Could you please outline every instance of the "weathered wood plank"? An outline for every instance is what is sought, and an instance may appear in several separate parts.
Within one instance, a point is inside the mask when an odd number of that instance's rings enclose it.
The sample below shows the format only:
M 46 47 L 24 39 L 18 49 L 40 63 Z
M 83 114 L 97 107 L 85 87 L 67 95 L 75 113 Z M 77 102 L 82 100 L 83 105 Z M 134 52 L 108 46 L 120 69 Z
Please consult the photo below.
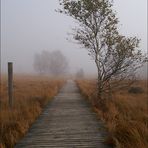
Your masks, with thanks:
M 16 145 L 16 148 L 37 148 L 42 147 L 47 148 L 51 147 L 52 148 L 108 148 L 108 146 L 103 143 L 106 134 L 104 130 L 102 122 L 97 119 L 95 114 L 92 110 L 89 104 L 82 98 L 76 85 L 73 81 L 69 81 L 51 103 L 47 105 L 46 109 L 44 111 L 30 129 L 26 136 Z

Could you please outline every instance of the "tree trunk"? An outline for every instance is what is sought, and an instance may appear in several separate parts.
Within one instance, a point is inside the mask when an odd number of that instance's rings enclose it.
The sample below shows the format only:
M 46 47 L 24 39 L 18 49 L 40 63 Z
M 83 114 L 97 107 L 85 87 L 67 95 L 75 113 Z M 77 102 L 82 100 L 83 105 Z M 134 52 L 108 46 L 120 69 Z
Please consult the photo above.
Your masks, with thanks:
M 103 97 L 102 84 L 99 73 L 98 74 L 97 90 L 97 104 L 96 104 L 99 109 L 101 109 L 104 113 L 107 109 L 106 104 L 106 99 L 104 98 Z
M 103 93 L 102 82 L 101 78 L 102 80 L 100 70 L 100 65 L 99 60 L 97 54 L 96 57 L 95 61 L 97 68 L 98 72 L 97 87 L 97 100 L 96 98 L 97 101 L 95 105 L 96 107 L 100 109 L 104 112 L 107 110 L 106 106 L 106 102 L 104 98 L 103 97 Z

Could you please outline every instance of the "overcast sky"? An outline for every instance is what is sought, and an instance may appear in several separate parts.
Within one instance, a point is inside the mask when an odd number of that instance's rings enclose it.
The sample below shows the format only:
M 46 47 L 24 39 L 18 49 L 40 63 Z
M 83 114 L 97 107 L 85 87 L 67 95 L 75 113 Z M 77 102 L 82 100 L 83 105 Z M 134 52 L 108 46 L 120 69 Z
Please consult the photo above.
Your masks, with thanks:
M 2 62 L 2 71 L 6 70 L 7 62 L 10 61 L 14 62 L 14 70 L 18 72 L 24 73 L 33 71 L 33 62 L 34 54 L 42 51 L 43 50 L 60 50 L 68 57 L 70 65 L 72 71 L 75 71 L 80 68 L 84 68 L 85 72 L 94 73 L 95 71 L 95 64 L 87 54 L 87 52 L 85 49 L 81 49 L 80 46 L 66 40 L 69 37 L 67 33 L 71 32 L 71 28 L 75 26 L 74 22 L 71 18 L 61 14 L 54 11 L 59 8 L 58 0 L 1 0 L 1 44 L 2 42 L 1 48 L 2 56 L 1 54 Z M 114 8 L 120 21 L 120 31 L 124 34 L 130 36 L 136 36 L 141 39 L 140 47 L 145 53 L 147 50 L 147 0 L 114 0 Z

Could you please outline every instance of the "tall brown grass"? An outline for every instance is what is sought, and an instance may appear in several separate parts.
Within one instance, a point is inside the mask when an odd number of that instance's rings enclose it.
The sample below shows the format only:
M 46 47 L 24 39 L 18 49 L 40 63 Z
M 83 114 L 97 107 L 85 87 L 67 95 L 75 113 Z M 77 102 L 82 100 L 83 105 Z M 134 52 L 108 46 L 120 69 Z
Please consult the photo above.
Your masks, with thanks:
M 99 108 L 94 108 L 95 110 L 98 114 L 105 122 L 108 130 L 110 134 L 107 140 L 108 143 L 113 145 L 117 147 L 118 148 L 148 148 L 148 94 L 147 81 L 137 81 L 134 85 L 133 87 L 138 87 L 143 89 L 143 93 L 129 93 L 129 88 L 121 90 L 117 90 L 113 93 L 113 97 L 107 103 L 107 110 L 106 112 L 102 112 Z M 96 88 L 96 84 L 94 80 L 81 80 L 77 82 L 79 86 L 82 93 L 92 102 L 93 94 L 97 92 L 95 92 Z
M 1 93 L 0 124 L 0 148 L 13 148 L 16 143 L 23 137 L 31 125 L 36 119 L 39 115 L 46 104 L 56 95 L 58 91 L 61 87 L 63 85 L 64 81 L 59 79 L 60 80 L 49 79 L 48 77 L 28 76 L 15 76 L 14 79 L 14 92 L 13 96 L 14 100 L 14 104 L 13 109 L 9 109 L 8 103 L 7 86 L 7 80 L 4 76 L 2 79 L 1 86 Z

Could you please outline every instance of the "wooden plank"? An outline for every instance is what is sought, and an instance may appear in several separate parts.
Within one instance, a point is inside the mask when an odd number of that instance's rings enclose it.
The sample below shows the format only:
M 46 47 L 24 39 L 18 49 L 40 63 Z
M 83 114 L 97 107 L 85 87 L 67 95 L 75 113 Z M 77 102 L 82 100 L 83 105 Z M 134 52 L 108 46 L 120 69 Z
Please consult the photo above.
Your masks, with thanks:
M 92 110 L 90 104 L 87 103 L 80 94 L 76 85 L 73 81 L 69 81 L 51 103 L 48 104 L 44 111 L 38 119 L 33 125 L 30 129 L 26 136 L 16 145 L 16 148 L 37 148 L 41 147 L 50 148 L 106 148 L 110 147 L 106 145 L 103 142 L 105 138 L 106 134 L 105 129 L 104 131 L 103 123 L 97 119 L 95 114 Z

